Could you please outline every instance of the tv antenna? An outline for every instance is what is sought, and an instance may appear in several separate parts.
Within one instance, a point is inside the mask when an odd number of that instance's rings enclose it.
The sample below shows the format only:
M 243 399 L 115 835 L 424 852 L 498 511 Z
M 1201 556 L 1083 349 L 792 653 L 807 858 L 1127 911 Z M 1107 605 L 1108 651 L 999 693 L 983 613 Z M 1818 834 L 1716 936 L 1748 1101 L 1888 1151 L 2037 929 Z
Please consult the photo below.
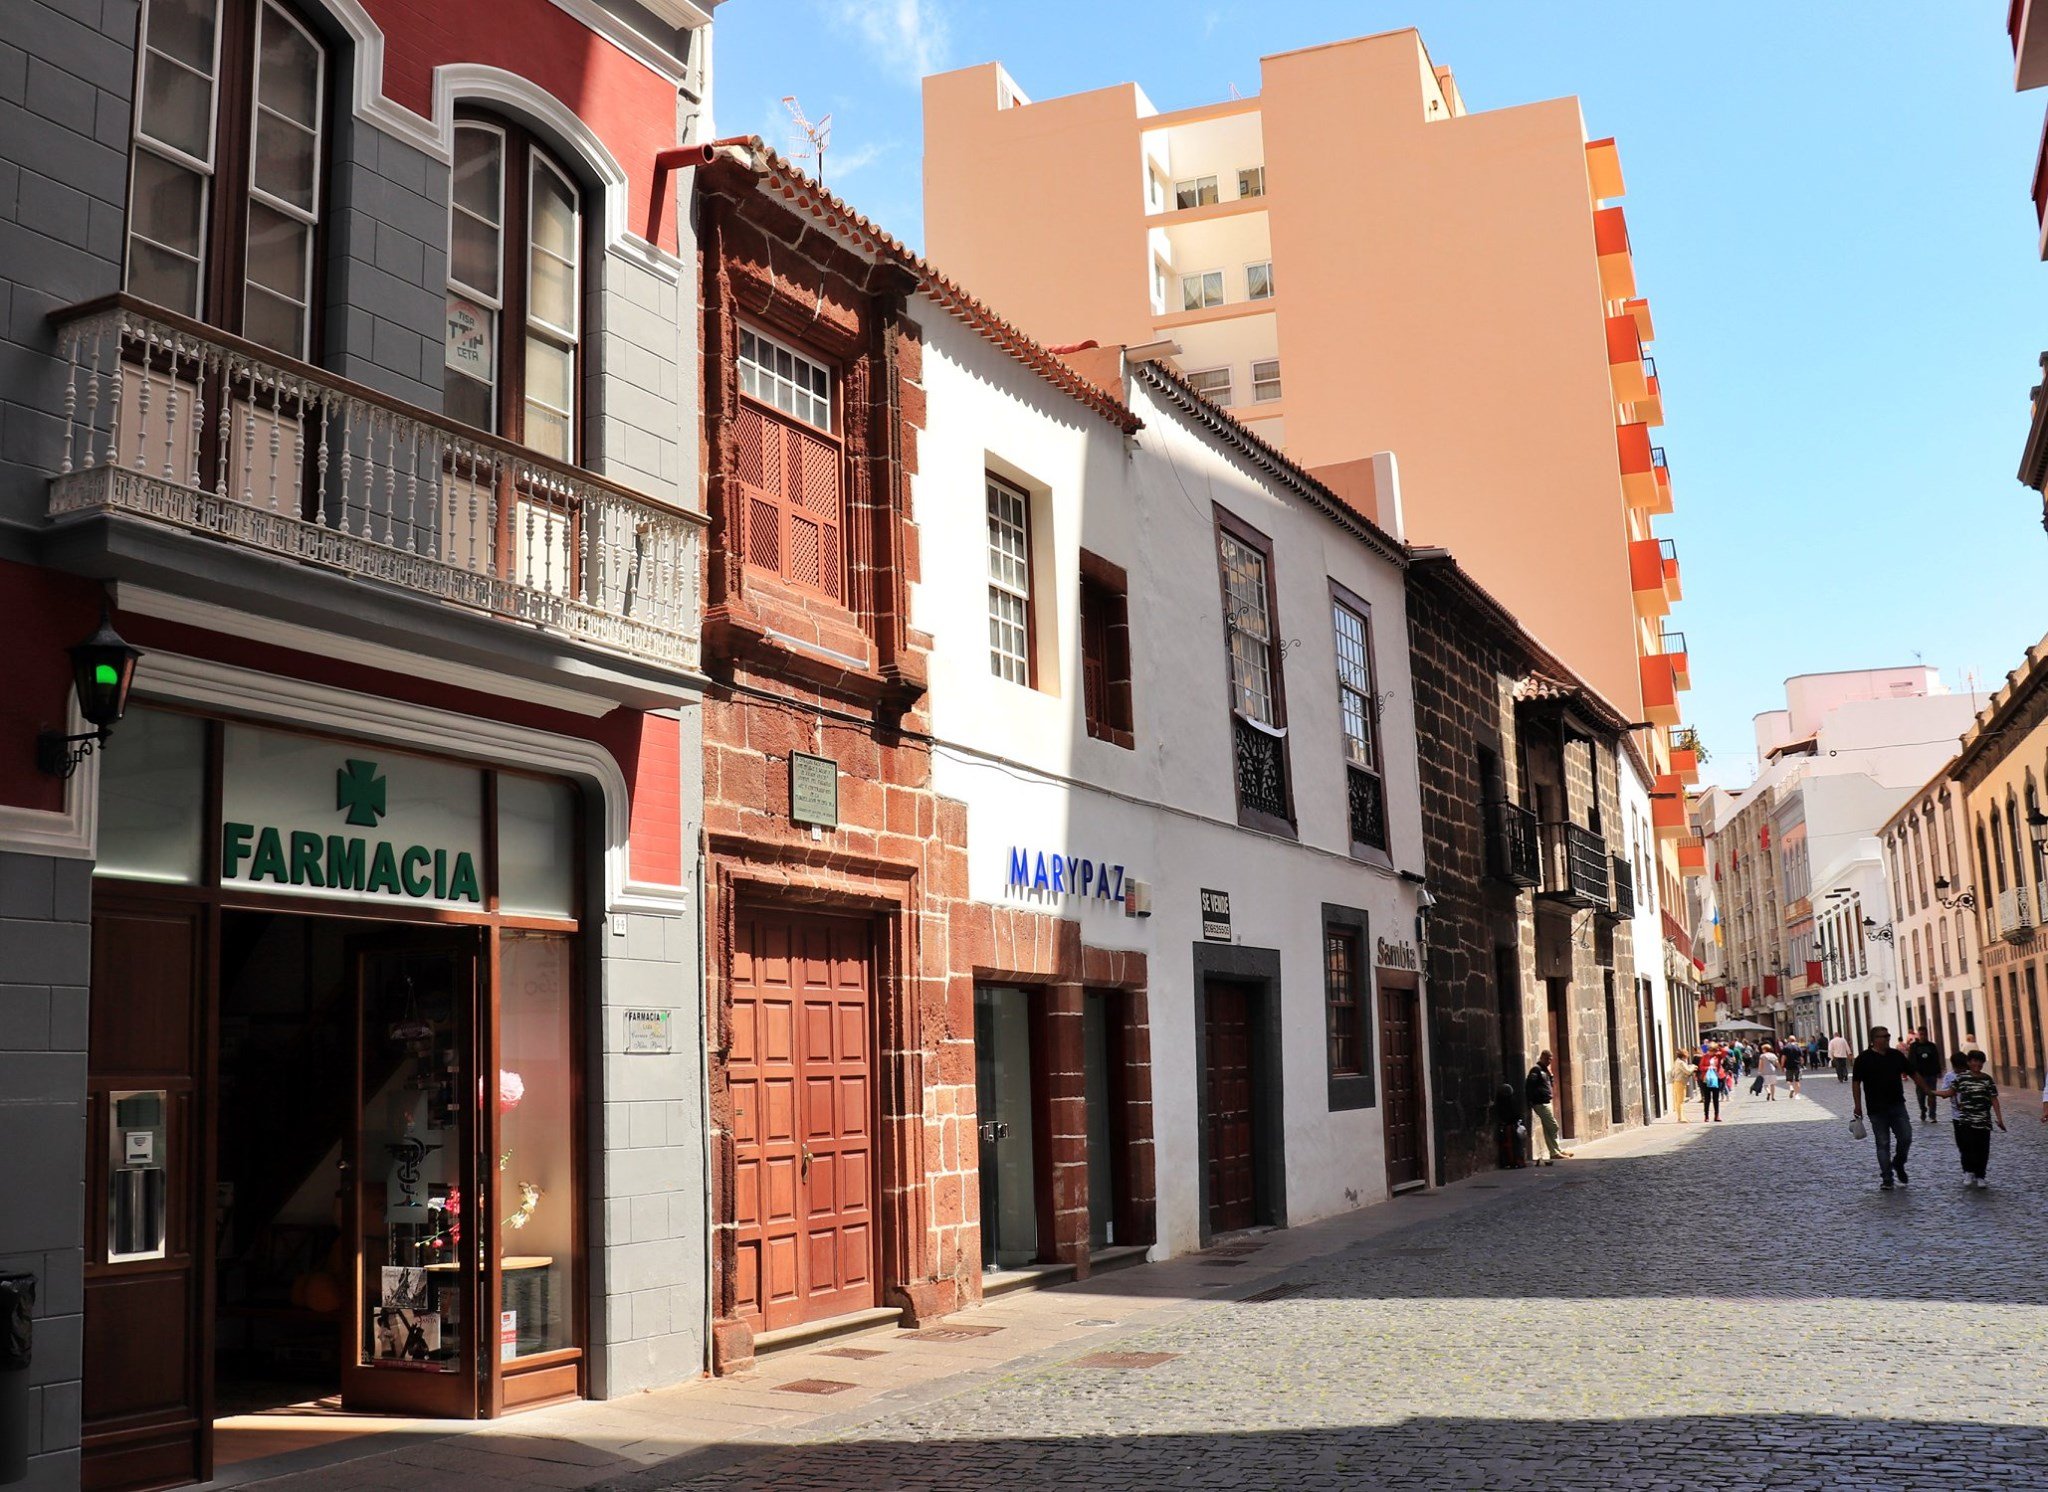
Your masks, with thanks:
M 781 99 L 791 116 L 797 131 L 808 148 L 793 152 L 793 158 L 800 161 L 808 159 L 815 163 L 814 176 L 820 186 L 824 187 L 824 158 L 831 134 L 832 116 L 828 113 L 814 123 L 808 119 L 796 97 L 791 95 Z

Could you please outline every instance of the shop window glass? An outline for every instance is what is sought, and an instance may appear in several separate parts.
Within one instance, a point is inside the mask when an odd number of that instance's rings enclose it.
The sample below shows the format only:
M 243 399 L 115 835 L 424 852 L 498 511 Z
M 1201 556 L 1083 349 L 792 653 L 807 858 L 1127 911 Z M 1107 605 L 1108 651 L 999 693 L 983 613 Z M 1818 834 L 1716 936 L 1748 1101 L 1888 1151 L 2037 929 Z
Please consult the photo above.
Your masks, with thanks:
M 495 1189 L 503 1308 L 497 1334 L 499 1359 L 505 1361 L 577 1345 L 574 1330 L 576 1291 L 574 1216 L 579 1200 L 574 1169 L 574 1112 L 571 977 L 573 944 L 567 935 L 506 932 L 501 939 L 497 1087 L 499 1134 Z
M 571 917 L 575 916 L 575 793 L 566 781 L 503 774 L 498 779 L 498 874 L 499 910 L 507 914 Z
M 196 884 L 200 878 L 204 845 L 203 824 L 207 726 L 194 717 L 135 707 L 131 709 L 100 758 L 99 835 L 95 875 L 176 884 Z

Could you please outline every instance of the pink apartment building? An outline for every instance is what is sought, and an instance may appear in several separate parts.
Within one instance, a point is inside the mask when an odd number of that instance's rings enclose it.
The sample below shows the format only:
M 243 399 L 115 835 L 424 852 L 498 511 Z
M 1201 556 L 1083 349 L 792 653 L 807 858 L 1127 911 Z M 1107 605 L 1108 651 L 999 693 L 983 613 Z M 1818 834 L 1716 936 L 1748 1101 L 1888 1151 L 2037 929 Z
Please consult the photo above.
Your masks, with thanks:
M 1680 586 L 1677 558 L 1651 521 L 1672 508 L 1667 464 L 1652 434 L 1663 418 L 1648 305 L 1636 292 L 1615 142 L 1589 139 L 1573 97 L 1473 113 L 1412 28 L 1262 58 L 1260 93 L 1162 114 L 1134 83 L 1034 103 L 994 62 L 925 79 L 927 241 L 931 259 L 1045 342 L 1174 343 L 1188 379 L 1371 515 L 1414 542 L 1445 547 L 1590 684 L 1649 729 L 1664 904 L 1681 907 L 1678 846 L 1689 837 L 1678 692 L 1690 686 L 1683 636 L 1666 628 Z M 1388 450 L 1399 460 L 1399 512 L 1382 512 L 1369 458 Z

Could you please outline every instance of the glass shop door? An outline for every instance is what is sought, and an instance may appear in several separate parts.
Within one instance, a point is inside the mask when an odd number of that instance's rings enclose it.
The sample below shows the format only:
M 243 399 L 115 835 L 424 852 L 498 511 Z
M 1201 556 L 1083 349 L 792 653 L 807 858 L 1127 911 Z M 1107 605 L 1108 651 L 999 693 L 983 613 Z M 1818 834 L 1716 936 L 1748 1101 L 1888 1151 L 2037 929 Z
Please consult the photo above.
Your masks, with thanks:
M 412 929 L 367 935 L 356 945 L 356 1116 L 344 1143 L 344 1237 L 356 1240 L 353 1308 L 344 1311 L 341 1363 L 344 1408 L 427 1417 L 471 1418 L 478 1414 L 479 1349 L 490 1305 L 480 1289 L 486 1199 L 479 1195 L 476 1159 L 478 1094 L 475 1062 L 480 961 L 480 935 L 470 930 Z

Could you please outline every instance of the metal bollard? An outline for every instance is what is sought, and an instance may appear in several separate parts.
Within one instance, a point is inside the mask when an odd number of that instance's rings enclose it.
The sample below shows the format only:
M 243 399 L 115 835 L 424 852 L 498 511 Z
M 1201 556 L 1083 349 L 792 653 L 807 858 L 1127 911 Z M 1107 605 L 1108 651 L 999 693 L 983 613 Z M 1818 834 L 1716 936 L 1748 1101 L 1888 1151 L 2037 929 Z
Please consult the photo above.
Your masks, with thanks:
M 31 1313 L 35 1297 L 36 1277 L 32 1274 L 0 1274 L 0 1485 L 25 1481 L 30 1450 L 40 1443 L 39 1429 L 31 1423 L 29 1387 L 33 1331 Z

